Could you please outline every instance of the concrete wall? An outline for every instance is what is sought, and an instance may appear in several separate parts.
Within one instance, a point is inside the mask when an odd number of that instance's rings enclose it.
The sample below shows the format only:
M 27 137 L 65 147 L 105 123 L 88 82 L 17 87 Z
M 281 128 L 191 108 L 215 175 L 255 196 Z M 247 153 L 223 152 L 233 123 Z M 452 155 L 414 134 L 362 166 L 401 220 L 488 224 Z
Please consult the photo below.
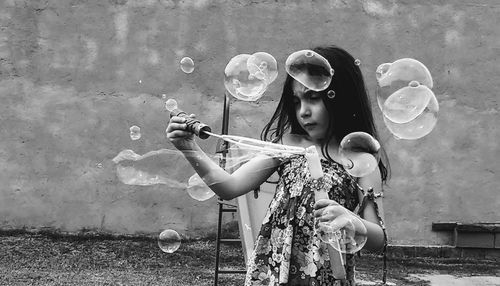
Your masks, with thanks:
M 499 220 L 499 147 L 498 83 L 500 79 L 500 31 L 497 26 L 500 9 L 498 1 L 410 1 L 366 0 L 352 1 L 330 0 L 307 1 L 111 0 L 66 1 L 62 0 L 5 0 L 0 2 L 0 228 L 49 228 L 71 232 L 86 229 L 123 234 L 152 233 L 171 227 L 188 236 L 204 235 L 216 227 L 216 198 L 203 202 L 194 201 L 180 188 L 162 185 L 145 187 L 124 185 L 117 179 L 112 158 L 122 149 L 132 149 L 140 154 L 163 148 L 172 148 L 164 134 L 168 114 L 163 108 L 162 94 L 177 98 L 180 104 L 220 132 L 223 95 L 223 70 L 229 59 L 238 54 L 265 51 L 274 55 L 280 64 L 279 77 L 262 99 L 255 103 L 232 101 L 230 133 L 255 137 L 267 121 L 276 105 L 285 74 L 283 64 L 289 53 L 317 45 L 334 43 L 348 50 L 359 60 L 372 96 L 375 89 L 375 69 L 379 64 L 405 57 L 415 58 L 427 65 L 435 80 L 434 91 L 440 104 L 439 121 L 431 134 L 417 141 L 395 140 L 386 129 L 374 99 L 373 105 L 378 126 L 390 157 L 393 174 L 385 193 L 386 218 L 391 244 L 450 244 L 449 236 L 431 232 L 432 221 L 456 221 L 471 222 Z M 193 58 L 197 67 L 191 75 L 179 70 L 179 60 L 186 55 Z M 163 163 L 184 167 L 184 181 L 192 172 L 182 159 L 172 156 Z M 142 127 L 142 139 L 130 141 L 128 129 L 132 124 Z M 210 139 L 199 143 L 209 152 L 214 152 L 216 140 Z

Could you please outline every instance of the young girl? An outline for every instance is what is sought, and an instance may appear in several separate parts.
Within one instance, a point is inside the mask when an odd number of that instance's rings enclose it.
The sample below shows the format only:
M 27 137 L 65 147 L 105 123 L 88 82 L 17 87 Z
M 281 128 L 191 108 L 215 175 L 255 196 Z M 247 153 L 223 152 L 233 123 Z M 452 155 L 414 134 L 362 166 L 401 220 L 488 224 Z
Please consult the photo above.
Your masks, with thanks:
M 266 155 L 255 157 L 230 174 L 215 164 L 198 146 L 191 132 L 186 131 L 185 118 L 172 116 L 167 129 L 167 137 L 185 156 L 199 175 L 216 183 L 209 186 L 222 200 L 230 200 L 257 188 L 277 170 L 279 177 L 275 195 L 271 202 L 256 241 L 255 249 L 249 260 L 245 285 L 354 285 L 354 255 L 347 255 L 345 263 L 346 279 L 336 280 L 330 264 L 335 260 L 330 258 L 326 246 L 319 238 L 315 231 L 316 221 L 335 223 L 335 219 L 349 210 L 354 212 L 368 190 L 382 192 L 382 182 L 388 178 L 388 161 L 382 149 L 382 159 L 377 170 L 362 178 L 352 178 L 339 163 L 338 146 L 343 137 L 351 132 L 363 131 L 378 139 L 362 74 L 353 57 L 341 48 L 332 46 L 314 48 L 315 52 L 327 59 L 335 72 L 329 88 L 319 92 L 310 90 L 288 75 L 284 85 L 281 99 L 273 116 L 262 132 L 261 139 L 299 147 L 315 146 L 321 156 L 321 163 L 325 178 L 322 187 L 328 190 L 329 199 L 315 200 L 311 177 L 304 156 L 294 155 L 283 161 Z M 386 239 L 375 206 L 372 201 L 364 205 L 361 221 L 367 233 L 367 241 L 364 248 L 374 251 L 382 250 Z M 377 205 L 382 210 L 380 200 Z

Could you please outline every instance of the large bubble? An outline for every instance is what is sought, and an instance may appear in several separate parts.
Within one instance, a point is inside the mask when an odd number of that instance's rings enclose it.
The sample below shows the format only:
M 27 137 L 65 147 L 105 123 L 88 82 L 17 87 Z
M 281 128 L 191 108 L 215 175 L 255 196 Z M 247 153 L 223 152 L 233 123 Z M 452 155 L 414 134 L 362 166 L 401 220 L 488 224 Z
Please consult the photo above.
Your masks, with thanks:
M 258 66 L 249 68 L 248 63 L 249 60 L 252 56 L 248 54 L 241 54 L 232 58 L 227 65 L 224 72 L 225 75 L 224 82 L 226 89 L 231 95 L 238 99 L 245 101 L 254 101 L 259 99 L 263 95 L 267 88 L 267 82 L 265 73 L 261 71 Z
M 421 138 L 425 136 L 431 132 L 434 128 L 437 122 L 438 117 L 437 116 L 439 110 L 439 106 L 436 98 L 433 93 L 427 105 L 421 113 L 414 119 L 408 122 L 404 123 L 399 123 L 392 121 L 386 116 L 384 114 L 384 121 L 386 126 L 393 135 L 398 139 L 402 139 L 413 140 Z
M 406 139 L 418 139 L 432 131 L 436 123 L 437 118 L 438 106 L 436 98 L 432 90 L 433 84 L 432 76 L 426 66 L 414 59 L 408 58 L 404 58 L 391 63 L 386 63 L 379 65 L 376 71 L 376 76 L 378 84 L 377 91 L 377 102 L 383 114 L 385 123 L 388 128 L 397 138 Z
M 409 85 L 398 90 L 390 95 L 385 101 L 382 109 L 383 113 L 387 118 L 396 123 L 405 123 L 414 119 L 422 113 L 429 103 L 434 94 L 427 86 L 421 85 L 416 81 L 412 81 Z
M 334 71 L 327 60 L 322 56 L 311 50 L 302 50 L 293 53 L 288 57 L 285 64 L 285 68 L 288 74 L 303 85 L 308 88 L 315 91 L 321 91 L 327 88 L 330 84 Z
M 187 191 L 190 196 L 194 199 L 200 201 L 204 201 L 209 199 L 213 197 L 215 194 L 206 184 L 201 178 L 198 174 L 194 174 L 189 178 L 188 183 Z
M 271 55 L 267 53 L 263 52 L 257 52 L 250 56 L 247 61 L 247 65 L 250 75 L 254 76 L 261 79 L 265 79 L 267 86 L 271 83 L 276 79 L 278 75 L 277 62 L 275 58 Z
M 367 175 L 374 171 L 377 168 L 380 157 L 379 150 L 380 152 L 380 143 L 369 134 L 364 132 L 354 132 L 345 136 L 342 140 L 339 146 L 339 154 L 341 158 L 341 162 L 348 173 L 355 177 L 362 177 Z

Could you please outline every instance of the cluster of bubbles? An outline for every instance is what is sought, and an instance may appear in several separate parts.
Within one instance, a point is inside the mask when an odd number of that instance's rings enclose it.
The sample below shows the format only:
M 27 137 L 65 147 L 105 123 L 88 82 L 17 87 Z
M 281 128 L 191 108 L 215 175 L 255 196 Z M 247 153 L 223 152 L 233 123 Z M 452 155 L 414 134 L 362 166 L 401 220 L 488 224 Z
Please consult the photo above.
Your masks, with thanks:
M 169 150 L 165 150 L 153 151 L 141 156 L 130 150 L 124 150 L 117 155 L 113 160 L 116 165 L 118 178 L 125 184 L 132 185 L 147 186 L 159 184 L 177 185 L 179 184 L 165 176 L 161 176 L 150 171 L 141 169 L 141 162 L 153 156 L 169 152 Z M 208 200 L 215 195 L 196 173 L 188 181 L 186 187 L 188 194 L 194 199 L 200 201 Z M 167 229 L 160 233 L 158 240 L 158 244 L 161 250 L 167 253 L 173 253 L 178 249 L 181 243 L 180 235 L 175 230 Z M 183 57 L 180 61 L 180 68 L 184 73 L 189 74 L 193 72 L 195 68 L 194 61 L 189 57 Z M 134 125 L 129 128 L 130 139 L 134 141 L 141 139 L 141 130 L 139 126 Z M 174 102 L 166 102 L 166 108 L 170 110 L 170 104 L 175 104 L 172 109 L 176 108 L 178 103 Z M 166 94 L 162 94 L 162 99 L 166 99 Z M 142 84 L 142 80 L 139 80 L 139 84 Z
M 364 132 L 356 132 L 346 135 L 340 144 L 339 151 L 341 162 L 348 173 L 356 177 L 362 177 L 374 171 L 378 164 L 380 144 L 370 135 Z M 312 50 L 301 50 L 293 53 L 287 58 L 285 68 L 288 74 L 297 81 L 309 89 L 316 91 L 322 91 L 328 88 L 334 75 L 334 70 L 328 61 L 324 57 Z M 328 90 L 327 97 L 331 99 L 335 98 L 335 90 Z M 354 63 L 357 67 L 362 63 L 357 58 Z
M 386 63 L 379 66 L 376 73 L 378 85 L 377 90 L 377 102 L 383 114 L 386 126 L 397 138 L 408 139 L 418 139 L 429 133 L 434 127 L 437 121 L 438 103 L 432 90 L 433 84 L 431 75 L 423 64 L 413 59 L 406 58 L 390 63 Z M 278 76 L 277 63 L 273 56 L 264 52 L 251 54 L 241 54 L 234 57 L 229 61 L 224 71 L 224 84 L 227 91 L 235 98 L 245 101 L 255 101 L 262 97 L 268 87 Z M 364 132 L 353 132 L 344 137 L 339 146 L 340 161 L 348 173 L 355 177 L 367 176 L 377 168 L 380 157 L 380 143 L 369 134 Z M 292 77 L 310 90 L 322 91 L 328 88 L 334 75 L 334 70 L 326 59 L 312 50 L 303 50 L 292 53 L 287 59 L 285 65 L 286 72 Z M 324 225 L 318 229 L 322 239 L 343 253 L 355 253 L 366 243 L 366 235 L 353 232 L 352 216 L 340 229 L 329 225 Z M 128 157 L 129 167 L 118 164 L 117 169 L 119 177 L 126 184 L 144 185 L 172 183 L 167 179 L 149 174 L 135 168 L 135 164 L 148 157 L 148 154 L 140 156 L 135 153 Z M 204 180 L 198 174 L 194 174 L 189 179 L 185 187 L 189 195 L 194 199 L 200 201 L 208 200 L 215 195 Z M 158 245 L 163 252 L 172 253 L 178 249 L 181 243 L 181 237 L 175 230 L 167 229 L 159 234 Z M 180 62 L 180 67 L 183 72 L 189 74 L 195 70 L 194 62 L 190 57 L 184 57 Z M 141 136 L 139 127 L 133 125 L 130 129 L 130 138 L 137 141 Z M 167 100 L 164 107 L 171 112 L 178 106 L 175 100 Z M 325 94 L 331 99 L 335 98 L 335 90 L 330 90 Z M 354 64 L 358 66 L 362 63 L 356 58 Z
M 232 58 L 225 67 L 224 74 L 224 84 L 226 89 L 231 95 L 240 100 L 247 101 L 255 101 L 262 97 L 262 96 L 269 86 L 277 77 L 278 73 L 277 66 L 277 62 L 273 56 L 265 52 L 258 52 L 251 55 L 249 54 L 240 54 Z
M 414 59 L 408 58 L 403 58 L 391 63 L 386 63 L 379 65 L 376 71 L 376 76 L 378 84 L 377 91 L 377 101 L 382 113 L 385 124 L 390 131 L 396 138 L 401 139 L 415 140 L 423 137 L 431 132 L 436 125 L 439 106 L 436 97 L 431 89 L 433 88 L 433 81 L 430 73 L 426 66 Z

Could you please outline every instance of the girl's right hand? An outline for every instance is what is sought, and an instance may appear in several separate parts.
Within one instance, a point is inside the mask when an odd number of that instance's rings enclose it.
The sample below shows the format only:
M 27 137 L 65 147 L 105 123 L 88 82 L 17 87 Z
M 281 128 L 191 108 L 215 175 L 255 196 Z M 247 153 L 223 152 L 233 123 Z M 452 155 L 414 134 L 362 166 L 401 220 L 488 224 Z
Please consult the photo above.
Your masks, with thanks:
M 192 150 L 196 143 L 194 137 L 194 133 L 190 131 L 186 130 L 187 125 L 186 124 L 186 118 L 178 116 L 172 116 L 166 129 L 167 137 L 169 140 L 177 149 L 182 150 Z M 194 118 L 196 116 L 192 114 L 188 117 Z

